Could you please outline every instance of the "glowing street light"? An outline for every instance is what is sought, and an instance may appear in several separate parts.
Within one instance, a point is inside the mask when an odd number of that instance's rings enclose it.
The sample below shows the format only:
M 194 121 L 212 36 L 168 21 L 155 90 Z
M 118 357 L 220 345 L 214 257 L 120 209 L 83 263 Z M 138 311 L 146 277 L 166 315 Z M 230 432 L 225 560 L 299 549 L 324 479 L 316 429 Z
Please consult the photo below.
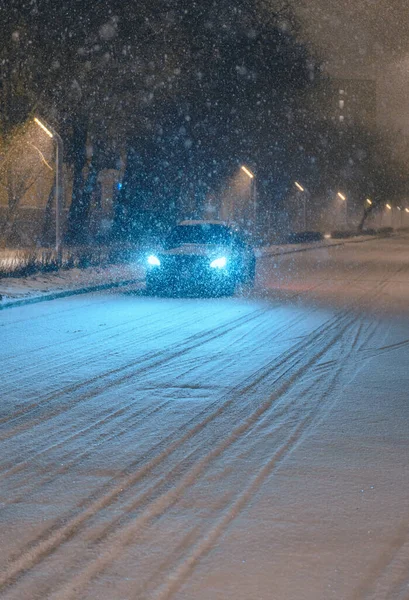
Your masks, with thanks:
M 56 197 L 56 238 L 55 243 L 57 259 L 58 263 L 61 264 L 62 254 L 62 233 L 61 226 L 64 190 L 63 171 L 63 142 L 60 136 L 50 125 L 46 124 L 36 117 L 35 116 L 34 122 L 51 138 L 56 140 L 56 177 L 55 181 Z
M 391 210 L 392 208 L 390 204 L 386 204 L 386 208 L 387 210 Z
M 369 206 L 371 206 L 373 203 L 371 199 L 367 198 L 366 201 Z
M 409 213 L 409 208 L 405 208 L 405 212 Z
M 307 228 L 306 223 L 306 198 L 305 189 L 299 182 L 295 181 L 294 184 L 297 188 L 299 191 L 303 193 L 303 229 L 305 232 Z
M 243 165 L 242 164 L 241 169 L 250 179 L 252 179 L 254 178 L 254 174 L 245 166 Z
M 343 193 L 339 192 L 337 193 L 337 197 L 341 199 L 344 203 L 345 201 L 345 225 L 346 229 L 348 225 L 348 214 L 347 209 L 348 211 L 347 202 L 347 198 Z
M 249 193 L 249 201 L 253 204 L 254 216 L 254 230 L 256 230 L 257 222 L 257 200 L 256 191 L 255 176 L 245 165 L 241 165 L 241 170 L 247 175 L 250 180 Z
M 52 132 L 37 118 L 35 116 L 34 120 L 36 123 L 36 124 L 40 126 L 47 135 L 51 138 L 55 137 L 54 136 Z

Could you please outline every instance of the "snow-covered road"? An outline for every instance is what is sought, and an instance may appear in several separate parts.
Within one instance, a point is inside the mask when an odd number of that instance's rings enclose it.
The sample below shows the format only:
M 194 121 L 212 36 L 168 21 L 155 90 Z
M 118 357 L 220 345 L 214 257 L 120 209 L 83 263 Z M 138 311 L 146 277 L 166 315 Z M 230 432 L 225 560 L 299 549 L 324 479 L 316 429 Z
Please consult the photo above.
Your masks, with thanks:
M 256 289 L 225 299 L 148 298 L 136 287 L 34 304 L 1 312 L 0 495 L 0 598 L 6 600 L 44 599 L 141 600 L 309 600 L 408 599 L 409 590 L 409 236 L 402 236 L 278 257 L 259 258 Z

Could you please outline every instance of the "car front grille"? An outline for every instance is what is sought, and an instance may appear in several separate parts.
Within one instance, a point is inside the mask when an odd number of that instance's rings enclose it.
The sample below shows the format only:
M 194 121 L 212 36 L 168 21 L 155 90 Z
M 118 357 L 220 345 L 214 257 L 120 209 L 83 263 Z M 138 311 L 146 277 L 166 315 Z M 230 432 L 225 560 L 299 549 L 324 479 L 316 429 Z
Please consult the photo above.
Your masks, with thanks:
M 162 268 L 162 273 L 167 279 L 177 283 L 188 280 L 197 281 L 202 277 L 209 273 L 209 257 L 190 255 L 168 255 L 161 258 Z

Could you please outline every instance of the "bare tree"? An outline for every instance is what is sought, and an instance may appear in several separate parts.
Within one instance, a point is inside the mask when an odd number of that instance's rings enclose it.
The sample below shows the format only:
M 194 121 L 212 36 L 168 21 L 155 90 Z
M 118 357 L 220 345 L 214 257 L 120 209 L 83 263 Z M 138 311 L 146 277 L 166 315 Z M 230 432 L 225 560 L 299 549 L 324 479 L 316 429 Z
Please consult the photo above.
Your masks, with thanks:
M 8 136 L 0 140 L 0 185 L 5 192 L 7 200 L 7 207 L 4 219 L 0 226 L 0 236 L 3 245 L 7 243 L 8 238 L 13 228 L 22 200 L 34 186 L 36 182 L 50 170 L 55 170 L 50 161 L 50 147 L 45 145 L 48 141 L 36 136 L 34 126 L 26 125 L 14 128 Z

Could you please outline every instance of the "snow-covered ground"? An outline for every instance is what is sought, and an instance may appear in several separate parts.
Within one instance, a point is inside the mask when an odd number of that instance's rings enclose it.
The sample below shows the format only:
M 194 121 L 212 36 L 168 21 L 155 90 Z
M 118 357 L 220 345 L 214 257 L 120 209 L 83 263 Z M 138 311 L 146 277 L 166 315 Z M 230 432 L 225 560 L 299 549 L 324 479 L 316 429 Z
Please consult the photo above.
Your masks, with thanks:
M 15 308 L 0 312 L 2 401 L 0 411 L 0 595 L 3 600 L 45 599 L 140 600 L 248 600 L 407 599 L 409 595 L 409 433 L 409 236 L 403 236 L 279 256 L 265 255 L 258 259 L 256 290 L 242 290 L 235 298 L 213 299 L 150 298 L 143 294 L 143 284 Z
M 40 273 L 24 277 L 9 277 L 0 279 L 0 307 L 16 303 L 21 300 L 25 301 L 66 295 L 71 292 L 110 285 L 115 285 L 136 280 L 142 280 L 144 276 L 144 270 L 139 260 L 131 264 L 120 264 L 107 267 L 91 267 L 83 269 L 75 268 L 48 273 Z
M 40 273 L 23 277 L 16 277 L 0 278 L 0 308 L 17 304 L 21 301 L 31 301 L 64 296 L 80 290 L 90 290 L 137 280 L 142 281 L 145 275 L 143 264 L 146 253 L 141 251 L 132 263 L 113 265 L 104 268 L 92 267 L 85 269 L 65 269 L 52 273 Z M 309 250 L 320 247 L 373 240 L 371 236 L 362 236 L 343 241 L 337 240 L 327 240 L 320 242 L 301 244 L 268 246 L 257 249 L 257 256 L 282 254 Z M 19 251 L 1 251 L 0 256 L 0 265 L 20 264 Z

